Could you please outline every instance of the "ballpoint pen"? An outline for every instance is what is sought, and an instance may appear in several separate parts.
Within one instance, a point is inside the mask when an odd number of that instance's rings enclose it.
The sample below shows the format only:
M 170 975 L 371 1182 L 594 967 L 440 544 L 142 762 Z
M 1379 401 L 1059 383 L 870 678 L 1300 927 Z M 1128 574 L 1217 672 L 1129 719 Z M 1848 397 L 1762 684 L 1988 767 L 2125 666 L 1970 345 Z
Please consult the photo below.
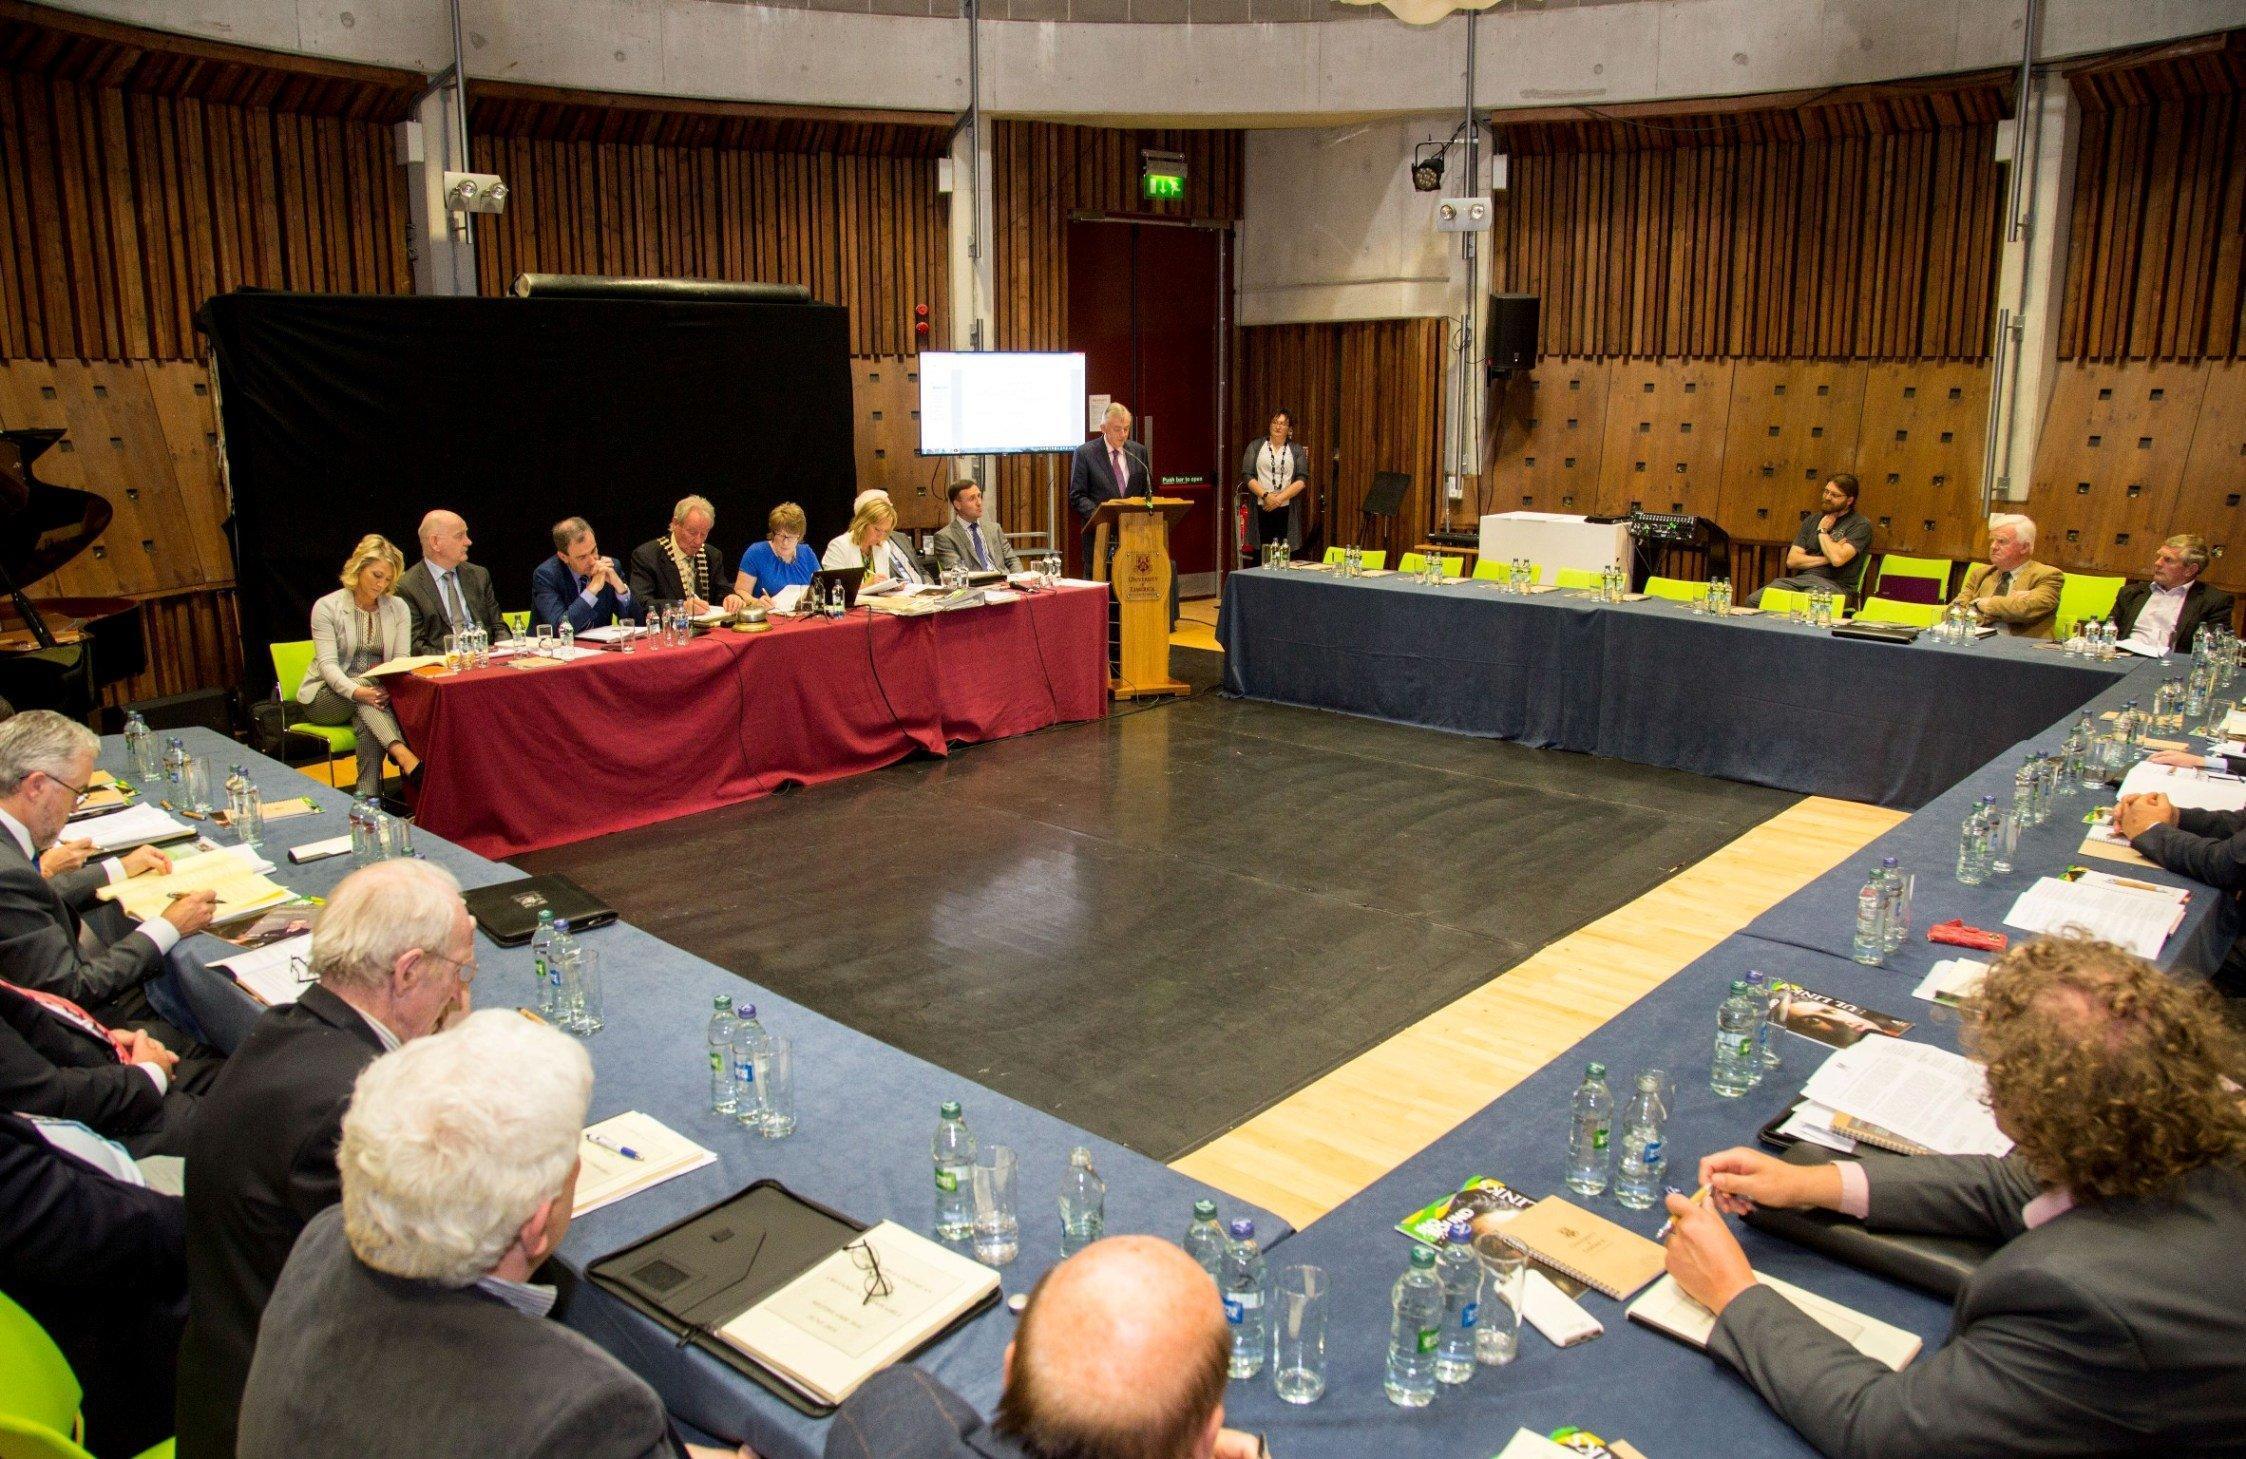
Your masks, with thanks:
M 1665 1242 L 1674 1229 L 1676 1217 L 1672 1216 L 1666 1220 L 1653 1238 L 1656 1243 Z M 1703 1184 L 1689 1199 L 1692 1204 L 1699 1204 L 1707 1197 L 1710 1188 Z M 1682 1191 L 1674 1187 L 1667 1187 L 1667 1193 L 1671 1195 L 1681 1195 Z
M 584 1138 L 598 1147 L 612 1152 L 634 1161 L 643 1161 L 644 1157 L 637 1151 L 606 1136 L 591 1132 L 585 1132 Z

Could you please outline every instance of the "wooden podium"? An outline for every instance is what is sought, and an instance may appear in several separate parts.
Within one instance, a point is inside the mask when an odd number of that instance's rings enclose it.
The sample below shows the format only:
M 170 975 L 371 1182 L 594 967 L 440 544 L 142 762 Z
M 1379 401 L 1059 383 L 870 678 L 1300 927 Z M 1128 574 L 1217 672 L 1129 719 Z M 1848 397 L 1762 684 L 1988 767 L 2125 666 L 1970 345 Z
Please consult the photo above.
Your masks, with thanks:
M 1163 497 L 1130 497 L 1105 500 L 1089 519 L 1094 531 L 1092 572 L 1096 581 L 1110 582 L 1109 542 L 1114 541 L 1112 586 L 1119 613 L 1120 641 L 1117 673 L 1110 679 L 1113 698 L 1189 694 L 1190 686 L 1171 678 L 1169 671 L 1169 622 L 1173 569 L 1168 547 L 1168 528 L 1191 509 L 1190 500 Z

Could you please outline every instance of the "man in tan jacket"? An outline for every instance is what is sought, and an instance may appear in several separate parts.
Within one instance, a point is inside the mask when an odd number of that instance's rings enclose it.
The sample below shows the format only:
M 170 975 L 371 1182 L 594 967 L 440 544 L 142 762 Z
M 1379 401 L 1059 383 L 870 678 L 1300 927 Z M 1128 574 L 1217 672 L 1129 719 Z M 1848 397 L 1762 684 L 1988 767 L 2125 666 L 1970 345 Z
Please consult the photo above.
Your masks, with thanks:
M 1990 517 L 1989 562 L 1969 568 L 1954 601 L 1972 610 L 1983 624 L 1999 626 L 2012 635 L 2048 639 L 2055 636 L 2056 616 L 2065 574 L 2058 569 L 2031 560 L 2037 535 L 2034 521 L 2023 515 L 1997 514 Z

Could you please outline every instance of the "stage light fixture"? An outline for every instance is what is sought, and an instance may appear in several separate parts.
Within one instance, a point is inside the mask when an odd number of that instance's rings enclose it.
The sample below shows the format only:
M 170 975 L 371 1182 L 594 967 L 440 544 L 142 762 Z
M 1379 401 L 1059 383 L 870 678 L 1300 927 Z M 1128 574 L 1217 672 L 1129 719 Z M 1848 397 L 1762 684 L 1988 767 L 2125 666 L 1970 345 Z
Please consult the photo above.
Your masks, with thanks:
M 1412 182 L 1415 190 L 1423 192 L 1437 192 L 1441 190 L 1445 167 L 1445 145 L 1427 141 L 1416 146 L 1411 171 Z

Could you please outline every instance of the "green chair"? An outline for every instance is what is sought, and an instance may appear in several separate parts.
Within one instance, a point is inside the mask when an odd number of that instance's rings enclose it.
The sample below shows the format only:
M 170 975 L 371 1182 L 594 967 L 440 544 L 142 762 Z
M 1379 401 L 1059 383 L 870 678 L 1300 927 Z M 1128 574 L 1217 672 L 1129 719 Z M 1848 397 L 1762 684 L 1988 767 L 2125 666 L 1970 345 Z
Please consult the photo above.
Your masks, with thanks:
M 315 647 L 311 640 L 270 644 L 269 650 L 281 696 L 285 702 L 293 703 L 300 686 L 312 669 Z M 329 760 L 356 752 L 356 733 L 350 725 L 327 726 L 298 721 L 286 725 L 287 732 L 321 740 L 326 747 Z
M 1880 559 L 1878 573 L 1872 584 L 1872 594 L 1887 597 L 1892 601 L 1929 601 L 1942 604 L 1948 600 L 1948 584 L 1953 564 L 1947 559 L 1913 557 L 1889 552 Z M 1931 582 L 1931 597 L 1924 597 L 1926 588 L 1899 588 L 1893 593 L 1889 592 L 1890 579 L 1898 581 Z
M 1807 610 L 1811 600 L 1811 594 L 1805 591 L 1772 587 L 1766 587 L 1761 592 L 1757 605 L 1763 612 L 1780 615 L 1784 615 Z
M 1931 629 L 1939 624 L 1947 607 L 1947 603 L 1917 603 L 1874 596 L 1866 599 L 1854 616 L 1856 622 L 1893 624 Z
M 62 1353 L 34 1319 L 6 1295 L 0 1293 L 0 1455 L 8 1459 L 90 1459 L 80 1442 L 84 1430 L 79 1408 L 84 1392 Z M 168 1439 L 141 1455 L 139 1459 L 170 1459 L 174 1442 Z
M 1598 592 L 1603 590 L 1605 585 L 1600 572 L 1583 569 L 1560 568 L 1555 571 L 1555 585 L 1560 588 Z
M 2119 592 L 2127 578 L 2083 575 L 2070 572 L 2065 575 L 2057 611 L 2057 631 L 2061 642 L 2071 637 L 2074 625 L 2087 620 L 2103 620 L 2110 617 Z
M 1400 555 L 1397 572 L 1406 575 L 1415 575 L 1426 571 L 1429 559 L 1427 555 L 1415 552 L 1407 552 Z M 1464 558 L 1444 556 L 1440 560 L 1442 564 L 1442 575 L 1447 578 L 1457 578 L 1462 576 L 1464 571 Z
M 1683 580 L 1657 576 L 1649 576 L 1644 585 L 1643 591 L 1648 597 L 1688 603 L 1701 601 L 1705 596 L 1708 585 L 1703 582 Z
M 527 609 L 503 613 L 503 619 L 518 638 L 529 634 L 530 614 Z
M 1365 550 L 1363 554 L 1363 565 L 1368 570 L 1380 570 L 1386 563 L 1386 550 Z M 1343 560 L 1344 547 L 1327 547 L 1323 560 L 1328 565 L 1339 566 Z
M 1510 561 L 1482 557 L 1477 560 L 1472 577 L 1478 580 L 1491 581 L 1509 580 Z M 1531 582 L 1542 582 L 1544 578 L 1544 566 L 1531 562 Z

